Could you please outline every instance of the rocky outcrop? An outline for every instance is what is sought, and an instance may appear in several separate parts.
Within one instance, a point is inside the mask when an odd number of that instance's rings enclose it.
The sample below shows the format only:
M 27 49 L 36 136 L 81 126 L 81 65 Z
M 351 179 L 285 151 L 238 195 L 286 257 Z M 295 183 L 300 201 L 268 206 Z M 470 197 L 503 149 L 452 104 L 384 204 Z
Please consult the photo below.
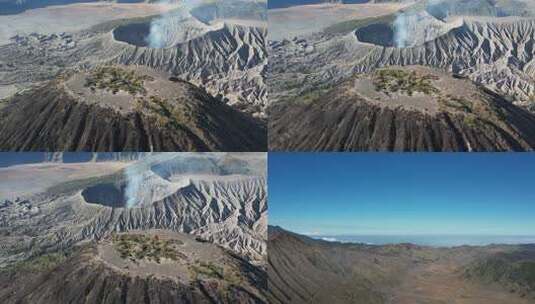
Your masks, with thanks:
M 392 65 L 405 65 L 418 64 L 439 67 L 457 73 L 463 73 L 478 83 L 486 85 L 506 95 L 527 100 L 535 93 L 533 78 L 535 75 L 532 68 L 535 53 L 532 46 L 532 42 L 535 35 L 535 20 L 522 20 L 518 21 L 510 19 L 505 21 L 475 20 L 467 19 L 463 25 L 434 40 L 413 48 L 389 49 L 376 49 L 363 57 L 353 71 L 358 72 L 368 71 L 373 67 Z

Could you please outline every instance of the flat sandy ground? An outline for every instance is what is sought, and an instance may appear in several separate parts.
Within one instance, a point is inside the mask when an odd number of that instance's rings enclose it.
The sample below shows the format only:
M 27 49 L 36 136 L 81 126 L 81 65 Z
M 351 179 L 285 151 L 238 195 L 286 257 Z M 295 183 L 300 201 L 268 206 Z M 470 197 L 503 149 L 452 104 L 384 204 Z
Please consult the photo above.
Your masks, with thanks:
M 404 278 L 401 286 L 394 292 L 393 296 L 388 303 L 395 304 L 486 304 L 524 304 L 533 303 L 533 300 L 522 298 L 516 294 L 512 294 L 505 292 L 497 286 L 484 286 L 475 284 L 471 284 L 462 279 L 458 270 L 460 265 L 454 261 L 448 259 L 444 259 L 433 263 L 428 263 L 414 267 L 407 277 Z
M 353 94 L 366 98 L 370 103 L 393 109 L 400 107 L 410 111 L 422 111 L 429 114 L 434 115 L 442 111 L 438 96 L 425 94 L 420 92 L 415 92 L 411 97 L 405 93 L 392 93 L 386 94 L 376 89 L 372 79 L 366 75 L 357 78 L 352 82 L 348 83 L 347 93 L 350 97 Z M 476 104 L 479 99 L 473 98 L 473 93 L 477 91 L 477 87 L 470 81 L 465 79 L 458 79 L 451 77 L 448 73 L 435 69 L 423 66 L 391 66 L 389 70 L 402 70 L 408 72 L 416 72 L 419 77 L 428 76 L 433 76 L 438 78 L 430 81 L 432 86 L 439 90 L 441 96 L 450 96 L 469 100 L 472 104 Z M 451 107 L 449 111 L 454 111 Z
M 77 4 L 54 6 L 28 10 L 20 14 L 0 16 L 0 45 L 9 42 L 9 38 L 17 34 L 28 34 L 34 32 L 45 34 L 61 32 L 73 32 L 88 28 L 101 23 L 117 19 L 140 17 L 160 14 L 164 12 L 177 7 L 176 5 L 161 5 L 141 3 L 126 4 L 108 3 L 81 3 Z
M 175 261 L 163 258 L 159 263 L 146 259 L 134 261 L 121 258 L 120 255 L 112 241 L 108 239 L 100 243 L 98 247 L 98 255 L 97 259 L 102 261 L 115 270 L 128 274 L 133 277 L 148 277 L 152 276 L 162 278 L 176 279 L 188 285 L 192 279 L 189 270 L 190 266 L 196 264 L 196 261 L 209 262 L 220 266 L 224 265 L 224 256 L 221 249 L 212 243 L 199 242 L 195 240 L 195 236 L 190 235 L 167 230 L 154 230 L 131 231 L 121 234 L 140 235 L 151 237 L 156 235 L 162 240 L 174 240 L 180 242 L 172 246 L 174 250 L 179 253 L 179 258 Z
M 269 21 L 269 39 L 274 40 L 280 40 L 284 38 L 292 38 L 295 36 L 300 36 L 320 31 L 324 28 L 339 22 L 355 19 L 360 19 L 391 14 L 410 4 L 323 4 L 296 6 L 282 9 L 273 9 L 268 11 Z
M 128 165 L 128 162 L 101 162 L 99 163 L 74 163 L 70 164 L 52 163 L 45 163 L 13 166 L 4 168 L 0 168 L 0 201 L 7 199 L 14 199 L 17 197 L 23 197 L 43 192 L 48 188 L 59 183 L 97 176 L 103 176 L 114 173 Z

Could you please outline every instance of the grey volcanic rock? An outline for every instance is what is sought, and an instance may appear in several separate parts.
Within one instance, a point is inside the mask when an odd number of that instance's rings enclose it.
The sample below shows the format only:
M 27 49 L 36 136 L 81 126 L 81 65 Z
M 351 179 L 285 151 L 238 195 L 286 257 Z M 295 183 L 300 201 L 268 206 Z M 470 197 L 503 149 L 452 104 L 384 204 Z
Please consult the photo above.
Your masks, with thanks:
M 173 124 L 160 125 L 156 118 L 137 111 L 124 113 L 96 104 L 90 104 L 78 101 L 53 81 L 42 86 L 17 95 L 9 100 L 5 107 L 0 109 L 0 150 L 73 151 L 261 151 L 266 149 L 266 130 L 263 123 L 226 105 L 191 85 L 186 85 L 188 91 L 193 94 L 187 101 L 186 108 L 180 109 L 182 119 Z
M 527 103 L 535 91 L 533 83 L 534 72 L 532 67 L 535 54 L 531 44 L 535 36 L 535 20 L 522 20 L 518 21 L 508 20 L 503 21 L 487 20 L 467 20 L 462 26 L 453 30 L 449 33 L 421 46 L 407 49 L 397 49 L 375 50 L 363 58 L 361 62 L 355 67 L 355 71 L 364 71 L 374 66 L 422 64 L 442 68 L 457 73 L 466 75 L 478 83 L 485 85 L 513 98 L 519 98 L 521 102 Z
M 533 18 L 511 17 L 452 17 L 446 22 L 436 19 L 424 11 L 412 19 L 420 23 L 410 25 L 411 33 L 422 37 L 409 43 L 410 47 L 394 47 L 394 34 L 382 31 L 393 31 L 396 15 L 344 22 L 326 29 L 320 33 L 288 40 L 270 42 L 270 58 L 267 79 L 270 88 L 271 114 L 269 125 L 270 147 L 275 150 L 364 151 L 527 151 L 534 149 L 533 98 L 535 93 L 534 54 L 535 22 Z M 348 85 L 355 78 L 365 78 L 382 70 L 395 67 L 402 71 L 412 71 L 412 66 L 422 66 L 446 73 L 456 79 L 468 79 L 479 86 L 471 89 L 461 89 L 462 84 L 452 82 L 441 89 L 455 88 L 446 95 L 462 98 L 468 104 L 481 99 L 484 103 L 469 110 L 474 116 L 468 119 L 457 111 L 444 110 L 440 105 L 431 110 L 427 109 L 428 102 L 421 95 L 408 93 L 409 97 L 393 94 L 370 94 L 371 86 Z M 485 118 L 487 112 L 495 112 L 497 120 Z M 363 37 L 362 30 L 373 31 Z M 489 109 L 482 112 L 476 109 L 480 107 Z
M 11 85 L 15 84 L 25 87 L 33 83 L 51 79 L 67 68 L 91 67 L 103 64 L 141 65 L 151 67 L 203 87 L 211 94 L 247 113 L 262 116 L 266 105 L 267 93 L 262 74 L 267 62 L 267 52 L 265 46 L 265 38 L 267 31 L 260 21 L 227 22 L 219 19 L 212 24 L 207 25 L 190 16 L 176 23 L 175 33 L 171 44 L 160 48 L 149 48 L 143 37 L 147 34 L 152 18 L 113 21 L 76 33 L 43 35 L 36 33 L 31 35 L 14 37 L 11 44 L 0 46 L 0 85 Z
M 80 155 L 39 153 L 44 160 L 40 163 L 27 159 L 30 163 L 0 168 L 0 297 L 3 303 L 37 303 L 44 304 L 67 303 L 177 303 L 266 303 L 267 280 L 265 266 L 266 261 L 267 221 L 266 157 L 264 153 L 142 153 L 108 154 L 84 153 Z
M 0 235 L 10 236 L 4 242 L 0 257 L 1 264 L 26 257 L 38 252 L 67 248 L 82 241 L 103 239 L 114 232 L 155 229 L 163 229 L 191 234 L 229 249 L 255 264 L 262 265 L 266 254 L 267 214 L 267 195 L 265 177 L 265 161 L 258 157 L 241 157 L 191 153 L 190 157 L 168 153 L 162 153 L 134 162 L 115 174 L 55 184 L 44 193 L 29 194 L 24 203 L 5 203 L 0 208 Z M 29 243 L 25 237 L 30 235 L 34 240 Z M 244 163 L 238 166 L 234 162 L 241 159 Z
M 104 203 L 88 204 L 80 192 L 72 196 L 54 198 L 52 201 L 32 201 L 42 212 L 26 219 L 18 218 L 15 224 L 9 224 L 9 230 L 13 232 L 24 228 L 26 220 L 36 221 L 44 225 L 53 218 L 55 227 L 50 227 L 50 230 L 43 230 L 45 226 L 31 228 L 47 247 L 58 248 L 84 240 L 101 238 L 112 232 L 153 229 L 166 229 L 194 234 L 229 248 L 259 263 L 266 251 L 265 240 L 261 239 L 265 229 L 267 207 L 264 180 L 247 180 L 231 182 L 196 182 L 160 200 L 146 206 L 137 208 L 113 207 Z M 1 220 L 3 226 L 16 220 L 9 214 L 9 210 L 5 209 Z M 72 218 L 77 219 L 78 225 L 68 225 Z
M 144 65 L 163 70 L 197 84 L 205 86 L 213 95 L 221 94 L 230 99 L 235 103 L 245 106 L 256 106 L 261 110 L 265 106 L 266 90 L 263 80 L 260 74 L 267 63 L 267 53 L 265 47 L 266 28 L 242 26 L 243 25 L 224 24 L 221 28 L 208 32 L 204 35 L 179 44 L 175 48 L 164 49 L 142 48 L 132 46 L 124 47 L 113 56 L 112 62 L 130 65 Z M 227 95 L 223 92 L 232 92 Z
M 386 47 L 360 42 L 354 31 L 347 32 L 317 34 L 295 41 L 272 42 L 270 46 L 271 58 L 269 72 L 267 77 L 270 88 L 270 99 L 273 103 L 297 95 L 316 87 L 333 85 L 350 77 L 356 73 L 366 73 L 385 66 L 425 65 L 464 75 L 478 83 L 487 86 L 519 105 L 528 106 L 532 103 L 532 97 L 535 92 L 533 68 L 534 51 L 532 45 L 535 33 L 535 20 L 527 18 L 511 17 L 503 18 L 465 17 L 462 25 L 435 39 L 413 47 L 405 48 Z M 305 52 L 303 45 L 313 46 L 313 52 Z M 378 18 L 377 23 L 385 22 Z

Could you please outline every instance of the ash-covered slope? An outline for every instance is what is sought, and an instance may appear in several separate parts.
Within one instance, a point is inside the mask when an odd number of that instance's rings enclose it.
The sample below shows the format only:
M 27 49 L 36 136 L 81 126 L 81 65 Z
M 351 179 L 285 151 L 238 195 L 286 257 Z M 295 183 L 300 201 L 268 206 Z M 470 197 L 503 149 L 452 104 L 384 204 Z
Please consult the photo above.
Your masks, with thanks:
M 325 87 L 346 79 L 357 73 L 366 73 L 381 67 L 392 66 L 421 65 L 435 67 L 455 73 L 465 75 L 476 82 L 494 90 L 518 105 L 529 107 L 533 105 L 532 97 L 535 92 L 533 67 L 534 51 L 532 46 L 535 33 L 535 22 L 532 18 L 510 17 L 499 18 L 487 17 L 464 17 L 459 26 L 460 19 L 454 19 L 443 27 L 454 27 L 448 32 L 421 44 L 408 47 L 393 47 L 394 28 L 392 24 L 397 16 L 386 16 L 368 20 L 358 20 L 331 27 L 324 32 L 292 41 L 272 42 L 270 46 L 271 57 L 270 68 L 267 78 L 270 85 L 270 99 L 274 102 L 291 97 L 316 87 Z M 364 29 L 372 30 L 378 27 L 390 33 L 383 35 L 388 41 L 363 42 L 358 39 Z
M 529 105 L 531 98 L 535 92 L 534 81 L 535 76 L 533 67 L 535 53 L 532 47 L 533 40 L 535 36 L 535 21 L 531 19 L 520 20 L 513 18 L 503 20 L 497 19 L 472 19 L 467 18 L 461 27 L 456 28 L 434 40 L 413 48 L 396 48 L 380 50 L 376 49 L 363 57 L 355 67 L 355 71 L 369 71 L 371 67 L 378 67 L 390 65 L 404 65 L 419 64 L 437 67 L 466 75 L 476 82 L 497 90 L 504 95 L 517 99 L 519 104 Z
M 266 28 L 262 21 L 252 20 L 214 20 L 209 24 L 205 24 L 181 9 L 176 14 L 172 12 L 162 16 L 108 22 L 77 33 L 43 35 L 36 33 L 26 36 L 17 36 L 12 39 L 12 44 L 0 46 L 0 85 L 18 85 L 25 88 L 32 83 L 51 79 L 66 68 L 79 67 L 92 67 L 103 64 L 145 65 L 167 73 L 203 87 L 211 94 L 242 111 L 262 117 L 267 98 L 262 74 L 267 61 L 267 53 L 265 45 Z M 162 27 L 173 37 L 167 37 L 162 45 L 150 47 L 148 40 L 154 22 L 162 22 Z
M 269 130 L 270 149 L 286 151 L 503 151 L 527 151 L 535 149 L 535 115 L 524 109 L 513 105 L 492 91 L 473 84 L 465 79 L 456 79 L 444 73 L 421 67 L 406 67 L 402 69 L 384 69 L 371 74 L 357 76 L 352 80 L 339 84 L 334 89 L 306 94 L 289 101 L 276 104 L 271 108 Z
M 179 44 L 175 48 L 165 49 L 138 48 L 130 46 L 122 49 L 120 53 L 115 55 L 112 62 L 130 65 L 147 65 L 171 73 L 194 83 L 205 87 L 212 94 L 221 96 L 237 108 L 249 113 L 261 116 L 266 105 L 267 95 L 265 84 L 261 75 L 267 62 L 267 53 L 265 46 L 266 28 L 245 26 L 225 23 L 218 29 L 211 31 L 204 35 Z
M 0 208 L 0 229 L 5 237 L 1 260 L 5 263 L 45 251 L 69 247 L 84 240 L 101 239 L 115 232 L 136 230 L 163 229 L 188 233 L 230 249 L 256 264 L 262 264 L 266 253 L 267 197 L 264 173 L 265 161 L 259 156 L 237 156 L 216 154 L 200 155 L 196 154 L 186 155 L 164 153 L 149 157 L 128 166 L 114 174 L 102 176 L 90 176 L 72 181 L 58 182 L 44 193 L 29 194 L 15 201 L 5 200 Z M 83 170 L 74 163 L 71 170 Z M 24 165 L 18 170 L 25 170 Z
M 264 123 L 225 104 L 192 84 L 172 78 L 167 79 L 151 70 L 110 67 L 105 67 L 92 72 L 76 74 L 68 79 L 58 79 L 16 95 L 5 102 L 4 106 L 0 108 L 0 150 L 69 151 L 262 151 L 266 149 L 266 130 Z M 105 82 L 106 73 L 115 77 L 118 72 L 124 74 L 124 87 Z M 129 73 L 141 74 L 149 80 L 129 80 Z M 104 79 L 89 78 L 103 70 L 105 76 L 98 75 Z M 91 81 L 102 81 L 98 84 L 87 84 Z
M 5 303 L 38 303 L 42 304 L 71 303 L 98 304 L 103 303 L 193 303 L 266 303 L 263 297 L 266 284 L 265 272 L 234 255 L 211 244 L 199 244 L 203 249 L 217 256 L 217 260 L 204 264 L 190 260 L 190 255 L 196 253 L 186 251 L 179 246 L 179 255 L 175 258 L 154 262 L 142 257 L 135 262 L 141 265 L 150 265 L 155 270 L 133 275 L 132 270 L 137 265 L 132 263 L 131 268 L 121 269 L 110 265 L 105 254 L 115 253 L 100 253 L 102 245 L 93 243 L 81 247 L 49 254 L 19 263 L 10 268 L 0 270 L 0 295 Z M 189 281 L 171 276 L 163 276 L 157 270 L 162 267 L 189 267 L 190 273 Z M 137 234 L 137 239 L 147 237 Z M 179 244 L 184 244 L 185 239 L 183 237 Z M 186 274 L 177 274 L 177 276 L 189 276 Z

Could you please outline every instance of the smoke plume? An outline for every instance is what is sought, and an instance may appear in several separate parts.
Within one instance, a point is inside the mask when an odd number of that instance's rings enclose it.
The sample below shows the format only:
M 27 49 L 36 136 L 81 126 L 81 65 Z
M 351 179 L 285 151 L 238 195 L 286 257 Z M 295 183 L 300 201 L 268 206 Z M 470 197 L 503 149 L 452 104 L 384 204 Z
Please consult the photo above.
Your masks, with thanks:
M 199 0 L 188 0 L 184 1 L 181 1 L 179 6 L 175 9 L 162 13 L 159 17 L 152 20 L 150 26 L 149 34 L 145 39 L 149 47 L 154 48 L 163 48 L 172 46 L 176 36 L 184 19 L 188 16 L 190 10 L 202 2 Z M 164 5 L 168 5 L 178 2 L 171 0 L 160 0 L 157 4 Z
M 403 48 L 407 46 L 408 38 L 408 20 L 409 18 L 406 13 L 400 13 L 396 18 L 393 25 L 394 27 L 394 45 L 399 48 Z
M 413 9 L 409 9 L 398 14 L 393 23 L 393 34 L 394 46 L 400 48 L 410 47 L 415 45 L 415 43 L 425 41 L 436 30 L 432 28 L 421 28 L 432 26 L 432 24 L 428 22 L 426 23 L 422 21 L 426 18 L 431 16 L 427 13 L 431 8 L 434 13 L 446 18 L 449 14 L 449 3 L 445 0 L 429 0 L 425 3 L 426 7 L 424 11 L 418 11 Z M 443 22 L 439 20 L 434 20 L 438 22 Z
M 156 163 L 177 157 L 175 153 L 159 153 L 157 154 L 149 155 L 148 157 L 144 158 L 132 165 L 127 167 L 124 172 L 127 181 L 125 191 L 126 207 L 131 208 L 143 203 L 144 198 L 152 196 L 152 192 L 155 190 L 151 184 L 150 173 L 151 175 L 151 167 Z

